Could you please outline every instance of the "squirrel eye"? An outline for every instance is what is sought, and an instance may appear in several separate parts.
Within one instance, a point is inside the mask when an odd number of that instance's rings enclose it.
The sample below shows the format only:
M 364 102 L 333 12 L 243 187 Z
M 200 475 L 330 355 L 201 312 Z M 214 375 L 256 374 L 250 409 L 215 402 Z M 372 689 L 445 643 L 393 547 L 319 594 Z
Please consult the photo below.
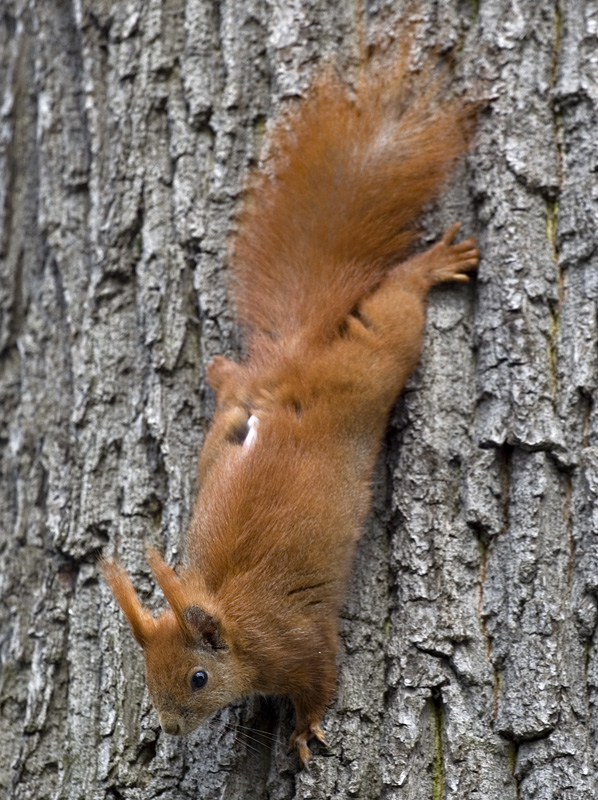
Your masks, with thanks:
M 196 691 L 202 688 L 206 685 L 208 678 L 208 674 L 204 670 L 200 670 L 193 674 L 191 681 L 191 687 L 192 691 Z

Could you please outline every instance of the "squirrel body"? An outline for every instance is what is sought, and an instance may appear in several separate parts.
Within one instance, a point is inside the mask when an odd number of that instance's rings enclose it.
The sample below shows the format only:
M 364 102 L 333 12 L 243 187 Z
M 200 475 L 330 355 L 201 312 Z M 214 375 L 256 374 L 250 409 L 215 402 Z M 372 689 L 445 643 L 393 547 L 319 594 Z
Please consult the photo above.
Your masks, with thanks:
M 438 193 L 456 157 L 466 145 L 471 109 L 438 99 L 438 86 L 415 93 L 403 75 L 363 80 L 354 96 L 329 72 L 273 133 L 273 168 L 259 171 L 250 184 L 239 222 L 233 250 L 234 300 L 248 339 L 248 359 L 238 365 L 218 355 L 208 367 L 206 378 L 217 394 L 217 410 L 199 460 L 199 494 L 186 537 L 184 563 L 177 573 L 152 549 L 147 559 L 170 606 L 156 619 L 141 605 L 126 571 L 115 561 L 103 561 L 103 572 L 145 653 L 147 685 L 166 733 L 188 734 L 210 713 L 237 698 L 257 692 L 289 695 L 296 710 L 296 727 L 290 742 L 307 765 L 311 737 L 325 739 L 319 723 L 334 691 L 338 616 L 370 498 L 370 481 L 390 410 L 419 357 L 425 321 L 425 298 L 431 286 L 444 281 L 464 281 L 479 259 L 474 238 L 455 244 L 459 223 L 450 227 L 439 242 L 425 252 L 404 260 L 416 235 L 414 223 L 424 204 Z

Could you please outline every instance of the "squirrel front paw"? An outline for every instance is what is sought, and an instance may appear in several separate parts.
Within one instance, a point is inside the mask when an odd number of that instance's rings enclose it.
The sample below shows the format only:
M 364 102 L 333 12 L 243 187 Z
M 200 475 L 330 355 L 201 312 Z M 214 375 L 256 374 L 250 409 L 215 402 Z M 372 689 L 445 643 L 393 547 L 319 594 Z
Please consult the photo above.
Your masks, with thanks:
M 309 769 L 309 762 L 311 755 L 308 743 L 312 738 L 316 738 L 327 747 L 327 742 L 323 731 L 318 720 L 302 726 L 297 726 L 290 738 L 289 745 L 289 751 L 296 750 L 301 764 L 302 768 Z

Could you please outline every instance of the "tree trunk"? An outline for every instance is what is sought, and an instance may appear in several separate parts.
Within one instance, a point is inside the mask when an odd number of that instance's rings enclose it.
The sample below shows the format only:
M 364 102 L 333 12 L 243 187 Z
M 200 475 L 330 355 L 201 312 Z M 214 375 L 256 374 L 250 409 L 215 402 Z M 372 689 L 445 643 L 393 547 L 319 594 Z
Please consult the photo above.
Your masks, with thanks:
M 4 0 L 0 17 L 0 360 L 1 436 L 0 531 L 1 573 L 0 794 L 9 800 L 306 798 L 531 800 L 598 797 L 596 770 L 598 547 L 596 539 L 598 484 L 598 311 L 598 74 L 595 7 L 588 1 L 461 2 L 273 3 L 266 0 Z M 226 241 L 247 168 L 257 158 L 268 119 L 305 88 L 319 64 L 334 55 L 342 71 L 354 77 L 364 53 L 373 48 L 394 53 L 410 19 L 421 50 L 458 51 L 454 82 L 490 99 L 469 155 L 424 225 L 429 241 L 457 218 L 480 239 L 483 256 L 476 281 L 432 293 L 422 361 L 392 417 L 376 480 L 374 503 L 341 619 L 338 691 L 324 721 L 330 751 L 315 746 L 311 772 L 302 772 L 286 748 L 294 717 L 288 701 L 258 698 L 227 709 L 183 740 L 162 734 L 144 686 L 142 654 L 97 570 L 97 554 L 119 554 L 151 609 L 164 605 L 143 557 L 147 545 L 157 546 L 175 563 L 196 490 L 195 465 L 214 403 L 203 382 L 206 363 L 217 353 L 239 358 L 241 345 L 227 296 Z

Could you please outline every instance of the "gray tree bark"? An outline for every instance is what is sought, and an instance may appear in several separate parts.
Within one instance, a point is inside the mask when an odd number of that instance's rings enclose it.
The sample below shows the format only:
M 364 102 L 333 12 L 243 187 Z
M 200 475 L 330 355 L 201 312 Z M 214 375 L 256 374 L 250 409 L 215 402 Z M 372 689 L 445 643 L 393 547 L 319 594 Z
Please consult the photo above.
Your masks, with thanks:
M 598 570 L 598 329 L 598 10 L 593 0 L 498 0 L 491 2 L 339 2 L 246 0 L 3 0 L 0 16 L 0 440 L 1 664 L 0 795 L 10 800 L 306 798 L 548 800 L 598 797 L 597 660 Z M 216 352 L 239 358 L 241 345 L 227 297 L 226 242 L 247 168 L 258 156 L 268 119 L 307 86 L 318 64 L 332 56 L 350 76 L 369 48 L 395 50 L 409 18 L 421 49 L 459 50 L 455 81 L 491 99 L 466 162 L 425 222 L 429 240 L 457 217 L 480 239 L 483 258 L 474 284 L 438 289 L 430 300 L 427 333 L 420 366 L 393 414 L 377 478 L 374 503 L 341 619 L 338 692 L 324 720 L 330 752 L 316 748 L 309 774 L 286 752 L 293 712 L 286 700 L 256 699 L 225 710 L 185 740 L 162 735 L 144 685 L 142 655 L 97 571 L 96 556 L 118 552 L 151 609 L 164 604 L 144 563 L 145 546 L 154 544 L 176 562 L 195 493 L 195 464 L 214 402 L 202 383 L 205 365 Z

